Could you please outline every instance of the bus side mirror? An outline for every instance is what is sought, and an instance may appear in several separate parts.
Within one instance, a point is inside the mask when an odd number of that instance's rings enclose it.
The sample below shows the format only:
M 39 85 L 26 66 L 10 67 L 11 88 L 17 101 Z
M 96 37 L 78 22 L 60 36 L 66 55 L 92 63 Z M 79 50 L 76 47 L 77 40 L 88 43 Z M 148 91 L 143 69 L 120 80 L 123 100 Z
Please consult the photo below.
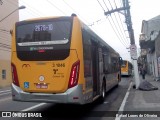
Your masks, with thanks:
M 119 57 L 119 64 L 122 65 L 123 61 L 122 57 Z

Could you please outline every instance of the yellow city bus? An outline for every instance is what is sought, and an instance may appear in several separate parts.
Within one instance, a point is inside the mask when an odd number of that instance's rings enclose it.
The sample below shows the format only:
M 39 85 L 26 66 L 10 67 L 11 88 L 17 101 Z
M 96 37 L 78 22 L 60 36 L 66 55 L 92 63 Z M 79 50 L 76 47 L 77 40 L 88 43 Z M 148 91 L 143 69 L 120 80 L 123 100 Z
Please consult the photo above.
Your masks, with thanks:
M 11 59 L 12 77 L 13 81 L 12 86 L 12 96 L 13 100 L 18 101 L 27 101 L 63 103 L 83 104 L 90 103 L 99 98 L 99 100 L 103 101 L 105 97 L 106 92 L 113 87 L 117 85 L 120 80 L 120 58 L 119 54 L 106 43 L 87 26 L 81 21 L 80 21 L 76 15 L 68 16 L 48 18 L 43 18 L 21 21 L 16 23 L 12 35 L 12 55 Z
M 132 75 L 132 67 L 133 69 L 132 63 L 127 60 L 122 60 L 121 71 L 121 75 L 129 76 Z

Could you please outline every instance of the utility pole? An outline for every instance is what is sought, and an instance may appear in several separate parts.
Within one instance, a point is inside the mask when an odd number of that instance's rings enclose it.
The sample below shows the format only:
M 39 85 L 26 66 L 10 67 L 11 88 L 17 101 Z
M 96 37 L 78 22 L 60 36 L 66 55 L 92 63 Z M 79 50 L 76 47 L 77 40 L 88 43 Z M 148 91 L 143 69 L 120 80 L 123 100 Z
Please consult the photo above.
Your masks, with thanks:
M 138 70 L 137 58 L 138 60 L 137 53 L 137 48 L 135 42 L 134 31 L 132 27 L 131 15 L 130 14 L 130 9 L 126 9 L 124 12 L 125 17 L 128 31 L 130 39 L 130 45 L 131 43 L 130 48 L 130 50 L 131 54 L 130 52 L 131 58 L 133 61 L 134 71 L 134 75 L 136 87 L 137 90 L 139 88 L 140 82 Z M 123 6 L 131 8 L 129 6 L 129 4 L 128 0 L 123 0 Z
M 106 15 L 108 15 L 115 12 L 119 12 L 123 14 L 125 16 L 125 20 L 127 27 L 130 39 L 130 53 L 132 61 L 133 60 L 134 71 L 134 75 L 136 87 L 137 90 L 139 88 L 140 82 L 138 70 L 137 58 L 138 60 L 137 53 L 137 48 L 135 44 L 134 31 L 132 27 L 132 24 L 130 12 L 130 8 L 128 0 L 122 0 L 123 4 L 123 7 L 114 9 L 115 10 L 111 10 L 104 13 Z M 122 10 L 123 12 L 123 13 L 121 12 Z

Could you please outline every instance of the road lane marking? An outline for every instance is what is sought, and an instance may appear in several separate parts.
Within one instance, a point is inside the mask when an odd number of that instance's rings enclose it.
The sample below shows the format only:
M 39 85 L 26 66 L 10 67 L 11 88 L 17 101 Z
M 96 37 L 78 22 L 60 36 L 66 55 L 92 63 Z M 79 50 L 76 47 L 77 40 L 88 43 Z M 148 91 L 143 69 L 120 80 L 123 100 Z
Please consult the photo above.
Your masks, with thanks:
M 127 91 L 121 105 L 118 111 L 119 112 L 125 111 L 124 110 L 125 104 L 129 95 L 130 90 L 132 85 L 132 82 L 131 82 Z M 121 118 L 121 116 L 116 116 L 115 120 L 120 120 Z
M 6 90 L 4 91 L 0 91 L 0 93 L 2 93 L 12 91 L 10 90 Z
M 7 100 L 11 100 L 13 98 L 11 97 L 6 97 L 8 98 L 0 99 L 0 102 L 7 101 Z
M 9 94 L 12 92 L 7 92 L 5 93 L 0 93 L 0 97 L 2 95 Z
M 38 104 L 34 106 L 27 108 L 23 110 L 20 111 L 24 112 L 29 111 L 33 109 L 37 108 L 46 104 L 48 103 L 41 103 L 39 104 Z

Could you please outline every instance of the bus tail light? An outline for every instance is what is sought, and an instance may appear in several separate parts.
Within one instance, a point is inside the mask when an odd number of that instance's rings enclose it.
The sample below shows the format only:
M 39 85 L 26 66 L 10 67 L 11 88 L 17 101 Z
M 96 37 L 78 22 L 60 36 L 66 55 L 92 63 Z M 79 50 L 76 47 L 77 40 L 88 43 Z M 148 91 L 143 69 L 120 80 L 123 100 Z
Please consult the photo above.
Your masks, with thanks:
M 72 66 L 69 80 L 68 88 L 70 88 L 76 86 L 78 82 L 79 73 L 80 65 L 80 61 L 75 62 Z
M 17 73 L 16 67 L 12 62 L 11 64 L 11 68 L 12 76 L 12 80 L 15 85 L 19 86 L 18 76 Z

